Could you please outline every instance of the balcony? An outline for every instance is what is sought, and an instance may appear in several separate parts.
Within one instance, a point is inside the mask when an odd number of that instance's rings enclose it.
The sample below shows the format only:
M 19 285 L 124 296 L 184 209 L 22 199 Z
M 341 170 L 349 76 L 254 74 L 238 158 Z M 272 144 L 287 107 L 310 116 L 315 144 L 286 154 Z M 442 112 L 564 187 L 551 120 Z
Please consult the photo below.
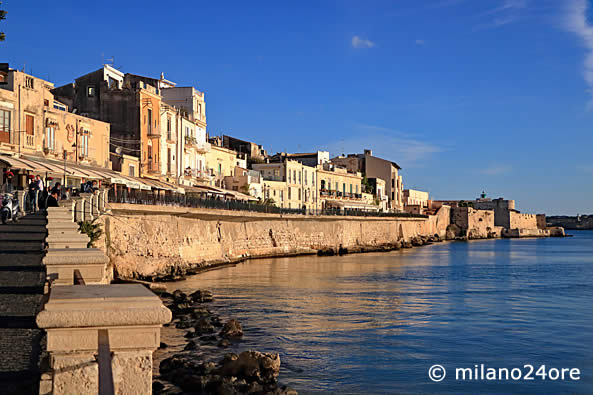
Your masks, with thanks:
M 149 125 L 147 132 L 148 137 L 151 138 L 159 138 L 161 137 L 160 130 L 157 128 L 150 126 Z
M 211 144 L 207 142 L 203 142 L 202 141 L 198 142 L 194 145 L 198 153 L 205 153 L 210 152 L 211 148 Z
M 199 181 L 209 181 L 211 176 L 211 175 L 208 171 L 204 170 L 188 168 L 187 167 L 184 171 L 184 178 L 187 180 L 195 179 Z
M 362 194 L 350 193 L 344 193 L 339 191 L 335 191 L 323 189 L 320 189 L 319 194 L 322 197 L 340 200 L 358 200 L 362 199 Z
M 185 148 L 188 149 L 196 148 L 197 142 L 196 138 L 193 136 L 185 136 L 184 138 L 185 144 Z
M 25 135 L 26 137 L 25 142 L 25 146 L 30 147 L 34 147 L 35 145 L 35 135 L 31 135 L 27 134 Z
M 148 174 L 149 173 L 153 174 L 156 173 L 160 173 L 160 163 L 158 162 L 148 162 L 147 167 Z

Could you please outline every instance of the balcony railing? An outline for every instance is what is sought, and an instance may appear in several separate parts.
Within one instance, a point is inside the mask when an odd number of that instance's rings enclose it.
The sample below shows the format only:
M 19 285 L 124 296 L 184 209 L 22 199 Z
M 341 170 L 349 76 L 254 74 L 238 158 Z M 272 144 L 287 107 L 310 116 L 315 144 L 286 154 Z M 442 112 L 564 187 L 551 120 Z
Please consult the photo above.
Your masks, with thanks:
M 323 197 L 330 197 L 340 199 L 353 199 L 358 200 L 362 199 L 362 194 L 352 193 L 344 193 L 340 191 L 321 189 L 320 188 L 319 194 Z
M 210 175 L 211 176 L 209 172 L 205 170 L 186 168 L 184 171 L 184 175 L 186 179 L 190 179 L 194 178 L 196 179 L 203 180 L 210 179 Z
M 194 145 L 197 151 L 203 153 L 210 152 L 211 148 L 211 144 L 207 142 L 199 141 L 201 142 L 196 142 Z
M 158 162 L 148 162 L 148 167 L 147 165 L 148 171 L 149 173 L 153 173 L 160 172 L 160 163 Z
M 190 146 L 194 147 L 197 145 L 197 141 L 195 137 L 193 136 L 185 136 L 185 144 L 186 146 Z
M 27 134 L 26 137 L 25 141 L 25 145 L 29 147 L 34 147 L 35 145 L 35 135 L 31 135 Z

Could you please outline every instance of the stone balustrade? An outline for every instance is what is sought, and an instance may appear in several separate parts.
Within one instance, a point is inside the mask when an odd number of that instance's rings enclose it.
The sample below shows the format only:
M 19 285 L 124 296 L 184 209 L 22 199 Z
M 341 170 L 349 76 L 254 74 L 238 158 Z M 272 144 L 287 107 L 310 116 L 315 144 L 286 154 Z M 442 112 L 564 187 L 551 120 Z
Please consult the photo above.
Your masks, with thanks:
M 148 394 L 152 392 L 152 353 L 160 345 L 160 327 L 171 320 L 171 313 L 156 295 L 143 286 L 136 284 L 107 284 L 106 267 L 109 261 L 107 256 L 99 249 L 87 247 L 89 236 L 79 233 L 76 221 L 89 220 L 99 215 L 105 208 L 106 193 L 89 194 L 63 203 L 60 207 L 47 209 L 47 251 L 43 260 L 51 287 L 47 301 L 36 319 L 37 325 L 47 332 L 47 351 L 49 355 L 49 370 L 41 375 L 40 394 L 66 394 L 83 393 L 96 394 L 100 392 L 120 394 Z M 77 281 L 85 285 L 72 285 Z
M 46 267 L 46 273 L 53 285 L 73 285 L 75 277 L 74 273 L 77 269 L 87 284 L 99 284 L 107 282 L 106 269 L 109 259 L 101 250 L 94 248 L 86 248 L 90 240 L 87 235 L 79 233 L 78 226 L 73 220 L 73 214 L 65 207 L 47 208 L 47 225 L 48 235 L 46 241 L 48 245 L 48 250 L 42 262 Z
M 116 285 L 82 285 L 53 287 L 44 309 L 37 316 L 37 325 L 47 331 L 47 350 L 50 356 L 50 371 L 45 374 L 40 386 L 40 393 L 65 394 L 82 393 L 99 394 L 99 386 L 112 386 L 116 394 L 149 394 L 152 390 L 152 352 L 157 349 L 160 343 L 160 327 L 171 320 L 171 312 L 165 307 L 157 296 L 143 286 L 136 284 L 120 284 Z M 101 357 L 98 350 L 101 346 L 106 347 L 108 356 Z M 106 368 L 111 375 L 100 377 L 99 370 Z M 104 330 L 106 334 L 100 342 L 100 332 Z M 101 368 L 98 363 L 108 364 Z

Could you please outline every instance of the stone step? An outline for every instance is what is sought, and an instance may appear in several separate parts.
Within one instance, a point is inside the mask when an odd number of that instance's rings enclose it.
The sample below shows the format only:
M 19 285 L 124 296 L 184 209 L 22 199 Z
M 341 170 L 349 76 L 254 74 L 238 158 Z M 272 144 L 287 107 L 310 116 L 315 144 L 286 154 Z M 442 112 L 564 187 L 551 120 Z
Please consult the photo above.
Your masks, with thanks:
M 64 235 L 60 234 L 49 234 L 46 239 L 47 242 L 65 242 L 69 241 L 86 242 L 90 241 L 90 239 L 87 234 L 77 233 L 71 233 L 73 234 L 68 234 Z
M 45 243 L 41 241 L 0 241 L 0 252 L 24 252 L 41 251 L 44 249 Z
M 57 222 L 51 221 L 47 224 L 47 228 L 48 230 L 55 229 L 73 229 L 78 230 L 79 226 L 75 223 L 70 221 L 71 222 L 61 222 L 63 221 Z
M 3 241 L 43 241 L 46 236 L 44 233 L 0 233 L 0 242 Z
M 47 220 L 40 218 L 28 218 L 24 217 L 26 218 L 20 218 L 17 223 L 18 224 L 27 225 L 31 225 L 44 226 L 47 224 Z
M 0 225 L 0 233 L 41 233 L 46 234 L 47 230 L 45 226 L 36 225 L 20 224 L 21 223 L 13 224 L 12 223 L 5 225 Z

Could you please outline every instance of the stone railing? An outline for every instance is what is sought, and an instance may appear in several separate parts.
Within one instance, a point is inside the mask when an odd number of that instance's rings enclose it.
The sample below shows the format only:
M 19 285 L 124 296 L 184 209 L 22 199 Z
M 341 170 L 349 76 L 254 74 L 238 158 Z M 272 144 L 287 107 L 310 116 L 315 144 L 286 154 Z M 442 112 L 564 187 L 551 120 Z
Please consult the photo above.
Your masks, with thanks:
M 40 385 L 40 394 L 69 394 L 73 393 L 106 394 L 144 394 L 152 392 L 152 353 L 160 344 L 160 327 L 171 320 L 171 313 L 154 293 L 139 284 L 109 284 L 106 268 L 109 260 L 101 250 L 87 247 L 90 237 L 79 233 L 75 220 L 86 220 L 96 217 L 105 207 L 104 193 L 82 194 L 80 198 L 63 202 L 63 207 L 47 208 L 47 253 L 43 259 L 48 279 L 48 297 L 43 309 L 37 316 L 37 325 L 47 332 L 48 371 L 42 373 Z

